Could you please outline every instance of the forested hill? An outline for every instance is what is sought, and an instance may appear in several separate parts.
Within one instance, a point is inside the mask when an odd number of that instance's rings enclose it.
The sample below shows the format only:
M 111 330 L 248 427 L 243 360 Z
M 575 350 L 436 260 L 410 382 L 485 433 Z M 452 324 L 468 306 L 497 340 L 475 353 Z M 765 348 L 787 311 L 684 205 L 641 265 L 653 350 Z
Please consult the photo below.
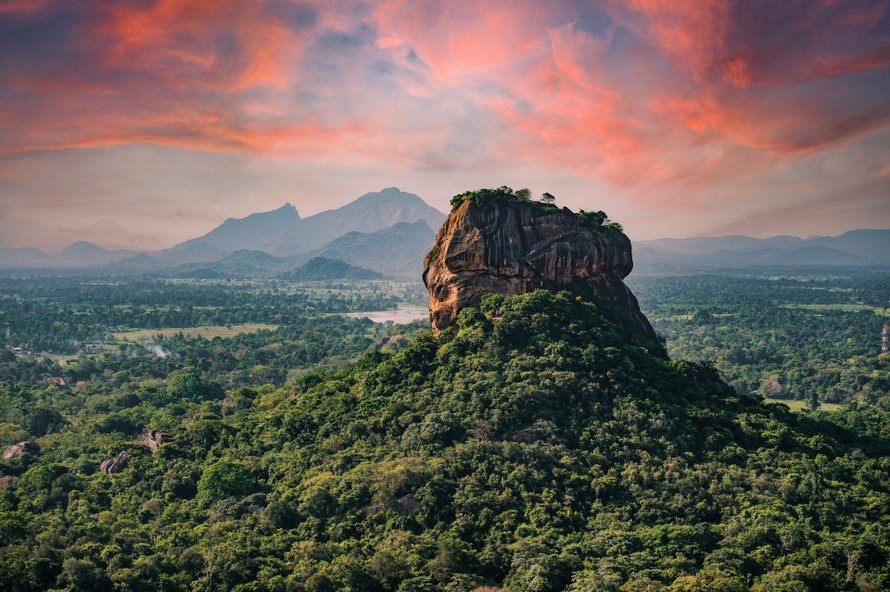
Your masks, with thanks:
M 37 439 L 42 452 L 3 461 L 0 576 L 10 590 L 61 589 L 300 591 L 469 591 L 485 585 L 514 592 L 662 590 L 882 590 L 890 588 L 890 429 L 886 415 L 872 408 L 834 413 L 791 414 L 786 407 L 735 394 L 707 366 L 668 360 L 661 350 L 634 345 L 608 312 L 566 293 L 535 292 L 507 299 L 495 295 L 460 313 L 456 334 L 422 335 L 397 354 L 371 353 L 348 371 L 305 375 L 293 389 L 239 389 L 228 392 L 203 387 L 198 378 L 170 378 L 166 391 L 146 390 L 89 402 L 58 431 Z M 170 434 L 158 453 L 114 433 L 111 416 Z M 126 468 L 115 474 L 99 474 L 99 462 L 126 450 L 134 455 Z

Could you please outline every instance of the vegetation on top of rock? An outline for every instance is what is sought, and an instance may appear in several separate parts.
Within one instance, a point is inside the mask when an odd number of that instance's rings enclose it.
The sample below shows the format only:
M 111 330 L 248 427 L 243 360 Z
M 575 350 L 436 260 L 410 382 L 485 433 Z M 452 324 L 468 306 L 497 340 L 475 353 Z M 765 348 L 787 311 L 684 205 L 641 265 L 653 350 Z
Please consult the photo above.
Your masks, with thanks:
M 501 205 L 512 202 L 518 202 L 536 206 L 542 210 L 550 210 L 557 209 L 554 197 L 548 193 L 544 193 L 540 201 L 531 200 L 531 191 L 525 188 L 514 191 L 511 187 L 502 186 L 495 189 L 484 188 L 455 195 L 450 200 L 452 211 L 467 201 L 473 201 L 481 207 L 488 207 L 494 205 Z
M 495 189 L 485 188 L 454 195 L 450 201 L 452 212 L 467 201 L 472 201 L 481 207 L 487 207 L 515 202 L 529 205 L 543 212 L 552 211 L 559 208 L 555 204 L 555 197 L 548 192 L 543 193 L 541 199 L 537 201 L 532 200 L 530 190 L 526 188 L 514 190 L 506 185 Z M 618 223 L 610 220 L 604 211 L 588 212 L 582 209 L 577 214 L 578 222 L 582 225 L 589 228 L 600 228 L 619 232 L 623 232 L 623 227 Z

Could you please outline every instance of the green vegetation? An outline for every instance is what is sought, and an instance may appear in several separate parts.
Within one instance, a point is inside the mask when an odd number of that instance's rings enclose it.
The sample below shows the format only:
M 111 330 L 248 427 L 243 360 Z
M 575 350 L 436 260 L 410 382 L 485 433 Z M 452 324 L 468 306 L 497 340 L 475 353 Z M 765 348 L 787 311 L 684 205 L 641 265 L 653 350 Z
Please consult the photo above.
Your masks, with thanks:
M 890 275 L 865 271 L 853 274 L 850 270 L 826 276 L 797 272 L 782 276 L 772 272 L 748 275 L 645 275 L 636 272 L 629 277 L 629 284 L 640 299 L 641 307 L 659 334 L 665 337 L 668 350 L 672 357 L 711 362 L 724 379 L 741 394 L 755 393 L 779 399 L 807 401 L 813 396 L 823 403 L 843 403 L 847 405 L 874 405 L 890 411 L 890 357 L 879 355 L 881 326 L 890 319 L 882 314 L 887 311 L 890 291 Z
M 296 591 L 465 591 L 493 585 L 513 592 L 667 590 L 881 590 L 890 587 L 890 433 L 886 412 L 874 407 L 793 413 L 727 387 L 707 364 L 670 360 L 661 352 L 636 345 L 594 304 L 564 293 L 537 292 L 513 298 L 487 297 L 480 308 L 461 312 L 457 334 L 435 338 L 426 331 L 395 353 L 381 351 L 368 336 L 384 330 L 341 317 L 295 318 L 271 353 L 258 344 L 275 334 L 261 333 L 211 341 L 175 336 L 162 343 L 176 353 L 165 358 L 113 353 L 73 365 L 89 365 L 90 385 L 75 390 L 45 383 L 42 374 L 52 363 L 24 358 L 0 360 L 0 435 L 5 443 L 35 438 L 41 452 L 0 461 L 0 577 L 10 591 L 61 589 Z M 275 365 L 281 355 L 294 374 L 280 386 L 239 373 L 254 361 Z M 365 353 L 355 364 L 335 369 L 325 357 L 345 346 Z M 110 475 L 99 472 L 99 464 L 125 450 L 134 454 L 126 469 Z M 154 455 L 141 442 L 150 428 L 171 435 Z M 33 424 L 23 411 L 39 407 L 57 412 Z M 319 355 L 299 357 L 313 339 Z
M 582 209 L 578 214 L 578 220 L 581 225 L 588 227 L 597 229 L 601 228 L 615 231 L 621 233 L 623 232 L 623 228 L 619 223 L 609 220 L 607 214 L 601 210 L 594 212 L 588 212 Z
M 469 191 L 453 196 L 450 202 L 453 211 L 466 201 L 473 201 L 481 207 L 489 207 L 506 204 L 512 202 L 520 202 L 529 204 L 543 211 L 551 211 L 558 208 L 555 204 L 555 197 L 545 191 L 540 201 L 531 201 L 531 191 L 525 188 L 515 191 L 506 185 L 495 189 L 485 188 L 473 191 Z
M 555 204 L 555 198 L 552 194 L 545 192 L 539 201 L 531 201 L 531 191 L 525 188 L 514 191 L 511 187 L 503 186 L 496 189 L 481 189 L 462 193 L 452 197 L 451 202 L 452 211 L 456 209 L 466 201 L 473 201 L 481 207 L 488 207 L 507 204 L 513 202 L 519 202 L 527 204 L 543 212 L 547 212 L 559 209 Z M 604 211 L 588 212 L 581 209 L 577 215 L 579 223 L 587 228 L 602 229 L 623 233 L 623 228 L 619 223 L 609 220 Z
M 154 330 L 205 327 L 205 337 L 216 337 L 215 327 L 235 327 L 287 326 L 292 320 L 331 313 L 392 309 L 400 302 L 425 302 L 422 286 L 395 282 L 314 282 L 303 284 L 290 281 L 204 281 L 143 277 L 5 277 L 0 280 L 0 329 L 9 323 L 12 344 L 35 353 L 78 354 L 89 343 L 100 344 L 122 331 L 131 329 L 142 330 L 154 335 Z
M 381 279 L 381 274 L 365 269 L 351 265 L 341 260 L 315 256 L 294 272 L 283 277 L 299 281 L 321 281 L 344 280 L 368 280 Z

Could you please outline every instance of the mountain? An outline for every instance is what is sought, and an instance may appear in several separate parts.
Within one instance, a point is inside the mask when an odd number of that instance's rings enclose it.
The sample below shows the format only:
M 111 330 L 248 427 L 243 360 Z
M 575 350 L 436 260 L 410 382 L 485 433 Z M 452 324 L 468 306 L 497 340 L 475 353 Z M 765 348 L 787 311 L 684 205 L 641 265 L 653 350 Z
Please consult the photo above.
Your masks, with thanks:
M 643 267 L 662 265 L 702 265 L 719 267 L 775 266 L 890 266 L 890 229 L 880 230 L 852 230 L 835 237 L 813 237 L 806 239 L 789 236 L 778 236 L 761 239 L 746 236 L 702 237 L 683 239 L 661 239 L 646 241 L 638 241 L 635 250 L 635 260 Z
M 121 249 L 117 250 L 107 250 L 97 245 L 84 241 L 78 241 L 55 255 L 51 255 L 43 251 L 32 248 L 0 248 L 0 267 L 80 267 L 104 265 L 137 255 L 135 251 Z
M 491 296 L 459 316 L 457 331 L 419 337 L 397 354 L 370 352 L 349 371 L 310 376 L 272 394 L 249 393 L 241 411 L 221 417 L 212 424 L 240 447 L 222 462 L 208 446 L 189 449 L 201 473 L 197 497 L 153 517 L 153 533 L 218 519 L 227 531 L 216 545 L 239 541 L 237 566 L 221 561 L 216 576 L 232 589 L 241 582 L 266 588 L 267 579 L 292 578 L 295 590 L 498 590 L 528 592 L 650 590 L 756 592 L 779 590 L 882 590 L 890 580 L 886 454 L 890 454 L 883 414 L 876 410 L 806 416 L 732 391 L 708 365 L 669 360 L 657 344 L 642 347 L 596 303 L 564 293 L 534 292 L 511 297 Z M 136 471 L 162 462 L 148 457 L 120 481 L 137 492 L 148 487 Z M 159 570 L 191 569 L 158 559 Z M 148 546 L 145 552 L 160 555 L 169 547 Z
M 890 589 L 890 437 L 885 404 L 798 413 L 728 387 L 709 364 L 670 359 L 658 340 L 639 339 L 639 329 L 625 322 L 630 310 L 615 305 L 609 292 L 536 290 L 527 282 L 519 294 L 490 293 L 457 311 L 452 330 L 420 333 L 398 352 L 383 351 L 366 321 L 332 315 L 283 318 L 277 331 L 209 342 L 173 335 L 163 344 L 183 352 L 160 360 L 130 352 L 78 361 L 56 371 L 90 377 L 82 392 L 45 382 L 50 363 L 0 356 L 4 384 L 6 449 L 0 462 L 0 569 L 6 590 L 154 590 L 440 592 L 668 592 L 877 591 Z M 471 201 L 457 207 L 430 262 L 507 262 L 535 266 L 553 290 L 561 272 L 581 279 L 608 263 L 619 274 L 629 271 L 630 243 L 616 230 L 577 215 L 574 229 L 550 207 L 499 205 L 474 222 Z M 493 236 L 455 243 L 457 215 Z M 484 266 L 462 289 L 515 291 L 513 284 L 488 282 Z M 565 234 L 585 235 L 577 242 L 606 249 L 587 262 Z M 316 364 L 344 352 L 366 352 L 349 367 Z M 273 261 L 246 251 L 237 257 L 259 262 Z M 375 334 L 400 338 L 404 327 Z M 507 265 L 487 267 L 506 277 Z M 208 318 L 227 311 L 205 308 Z
M 282 279 L 289 279 L 299 281 L 322 281 L 345 280 L 370 280 L 382 278 L 380 273 L 354 266 L 341 260 L 331 259 L 324 257 L 314 257 L 295 271 L 282 275 Z
M 242 249 L 232 253 L 222 254 L 209 261 L 196 261 L 179 265 L 171 269 L 169 273 L 174 276 L 201 279 L 232 278 L 268 278 L 277 276 L 284 272 L 292 271 L 299 263 L 295 259 L 277 257 L 261 251 Z M 201 246 L 210 246 L 202 243 Z
M 290 255 L 308 252 L 317 249 L 341 236 L 351 232 L 371 233 L 391 227 L 400 222 L 412 223 L 423 221 L 430 227 L 439 227 L 446 216 L 427 204 L 415 194 L 403 192 L 393 186 L 377 192 L 367 193 L 349 204 L 338 209 L 325 211 L 305 219 L 303 223 L 293 228 L 277 239 L 270 252 Z
M 53 258 L 53 263 L 64 266 L 90 266 L 106 264 L 128 257 L 138 255 L 136 251 L 122 249 L 110 251 L 90 242 L 82 241 L 78 241 L 56 254 Z
M 257 248 L 273 237 L 278 236 L 300 223 L 301 219 L 295 207 L 288 203 L 277 209 L 266 212 L 255 213 L 241 219 L 229 218 L 216 228 L 203 236 L 183 242 L 166 251 L 162 251 L 157 255 L 180 262 L 205 261 L 221 254 L 242 250 L 264 250 Z
M 388 228 L 370 233 L 353 231 L 341 236 L 313 254 L 313 256 L 341 260 L 356 266 L 377 272 L 387 276 L 415 279 L 419 278 L 422 271 L 423 257 L 435 243 L 435 234 L 424 219 L 412 223 L 406 222 L 399 222 Z
M 446 216 L 427 204 L 416 195 L 392 187 L 376 192 L 368 193 L 340 208 L 326 211 L 301 219 L 292 205 L 288 204 L 274 211 L 255 214 L 241 219 L 229 219 L 207 234 L 184 242 L 157 255 L 180 263 L 208 261 L 239 249 L 257 250 L 279 256 L 305 255 L 318 251 L 336 239 L 350 232 L 371 233 L 391 227 L 399 223 L 424 221 L 427 225 L 438 227 Z
M 53 256 L 39 249 L 27 247 L 19 248 L 0 248 L 0 267 L 41 267 L 51 265 L 53 260 Z

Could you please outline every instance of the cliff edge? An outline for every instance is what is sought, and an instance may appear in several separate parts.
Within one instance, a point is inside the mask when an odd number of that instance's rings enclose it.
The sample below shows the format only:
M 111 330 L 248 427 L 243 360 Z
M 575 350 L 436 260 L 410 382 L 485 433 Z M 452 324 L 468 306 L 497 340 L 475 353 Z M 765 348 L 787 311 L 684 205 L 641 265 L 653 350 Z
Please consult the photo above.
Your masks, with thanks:
M 623 324 L 635 335 L 657 341 L 655 332 L 639 308 L 638 301 L 622 280 L 631 272 L 633 265 L 630 240 L 620 230 L 602 225 L 602 219 L 594 222 L 569 210 L 513 198 L 509 194 L 491 199 L 465 199 L 457 203 L 437 235 L 436 244 L 424 260 L 423 280 L 430 294 L 430 320 L 434 331 L 438 332 L 452 325 L 463 308 L 477 306 L 484 294 L 495 293 L 510 296 L 543 289 L 553 292 L 569 290 L 584 296 L 593 296 L 603 303 L 623 310 Z

